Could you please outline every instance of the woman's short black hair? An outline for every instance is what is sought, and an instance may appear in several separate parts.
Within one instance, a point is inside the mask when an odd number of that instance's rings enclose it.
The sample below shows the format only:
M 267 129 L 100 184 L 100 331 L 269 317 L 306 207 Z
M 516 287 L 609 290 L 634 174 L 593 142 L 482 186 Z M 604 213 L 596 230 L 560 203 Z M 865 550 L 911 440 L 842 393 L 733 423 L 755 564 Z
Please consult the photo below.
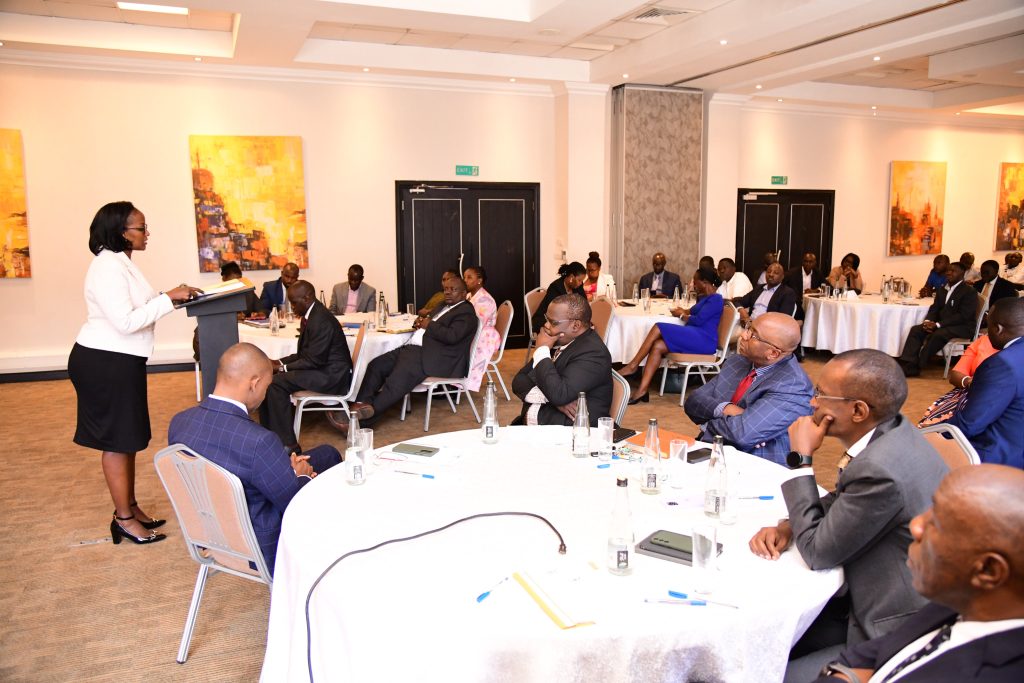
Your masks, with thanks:
M 467 266 L 464 270 L 464 272 L 470 271 L 474 273 L 478 278 L 482 284 L 486 284 L 486 272 L 482 266 Z
M 558 275 L 562 278 L 572 275 L 582 275 L 586 274 L 586 268 L 580 263 L 575 261 L 570 263 L 561 265 L 558 270 Z
M 90 226 L 89 249 L 93 254 L 97 254 L 103 249 L 115 252 L 123 252 L 130 244 L 124 235 L 125 227 L 132 212 L 137 210 L 131 202 L 127 201 L 107 203 L 98 210 Z
M 242 271 L 240 265 L 234 261 L 227 261 L 222 264 L 220 272 L 222 278 L 230 276 L 236 278 L 242 278 Z
M 852 252 L 845 255 L 841 261 L 850 260 L 854 270 L 859 270 L 860 259 L 858 255 Z
M 596 264 L 599 269 L 603 265 L 598 252 L 596 251 L 590 251 L 586 263 L 588 265 L 592 263 Z
M 695 273 L 695 277 L 700 280 L 711 284 L 717 288 L 722 284 L 722 280 L 714 269 L 710 269 L 706 267 L 700 267 Z

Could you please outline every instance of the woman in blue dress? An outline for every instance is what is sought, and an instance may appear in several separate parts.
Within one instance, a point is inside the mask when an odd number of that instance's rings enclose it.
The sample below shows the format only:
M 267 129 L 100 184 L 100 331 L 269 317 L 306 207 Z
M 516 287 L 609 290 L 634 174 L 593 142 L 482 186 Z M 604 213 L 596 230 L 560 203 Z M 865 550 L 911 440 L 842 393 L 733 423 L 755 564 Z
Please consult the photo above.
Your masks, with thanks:
M 688 311 L 681 308 L 672 309 L 671 313 L 684 321 L 684 326 L 673 323 L 658 323 L 653 326 L 634 358 L 619 370 L 621 376 L 628 377 L 637 372 L 642 362 L 646 361 L 639 386 L 630 393 L 630 405 L 649 400 L 649 386 L 666 353 L 715 354 L 718 342 L 718 327 L 724 304 L 723 297 L 715 292 L 722 282 L 715 270 L 701 268 L 694 273 L 693 285 L 697 295 L 697 303 Z

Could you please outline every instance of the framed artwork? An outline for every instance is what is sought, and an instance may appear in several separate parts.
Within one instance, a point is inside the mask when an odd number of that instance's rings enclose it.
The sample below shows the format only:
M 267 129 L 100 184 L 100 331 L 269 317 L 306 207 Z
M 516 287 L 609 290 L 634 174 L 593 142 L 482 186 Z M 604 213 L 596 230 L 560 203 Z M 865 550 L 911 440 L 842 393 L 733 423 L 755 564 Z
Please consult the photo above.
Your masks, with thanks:
M 207 136 L 193 135 L 189 139 L 199 264 L 201 272 L 216 272 L 225 261 L 237 261 L 243 270 L 277 270 L 293 261 L 302 269 L 308 268 L 306 209 L 301 138 L 278 136 Z
M 892 161 L 891 166 L 889 247 L 888 256 L 937 254 L 941 252 L 944 215 L 944 204 L 946 177 L 946 162 Z
M 31 278 L 31 269 L 27 213 L 26 189 L 22 137 L 20 130 L 8 129 L 0 129 L 0 278 Z
M 1001 163 L 998 189 L 995 251 L 1002 251 L 1016 250 L 1021 249 L 1024 242 L 1021 235 L 1021 208 L 1024 203 L 1024 163 Z

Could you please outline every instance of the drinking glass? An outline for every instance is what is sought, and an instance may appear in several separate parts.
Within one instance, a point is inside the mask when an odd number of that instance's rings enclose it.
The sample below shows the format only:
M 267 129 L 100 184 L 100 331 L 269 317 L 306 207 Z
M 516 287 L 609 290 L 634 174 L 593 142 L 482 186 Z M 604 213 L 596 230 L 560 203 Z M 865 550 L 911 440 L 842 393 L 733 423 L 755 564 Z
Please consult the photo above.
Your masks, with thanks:
M 632 289 L 632 299 L 634 303 L 637 303 L 639 299 L 639 288 L 638 283 L 634 283 Z
M 692 531 L 692 565 L 694 578 L 693 587 L 695 592 L 703 594 L 710 594 L 714 587 L 717 564 L 717 528 L 710 524 L 703 524 L 694 527 Z
M 669 482 L 672 488 L 679 489 L 683 486 L 686 461 L 688 450 L 688 442 L 681 439 L 672 439 L 670 443 L 669 453 L 670 457 L 669 464 Z
M 611 460 L 612 456 L 614 425 L 614 420 L 610 417 L 603 417 L 598 419 L 598 425 L 596 433 L 599 460 L 603 462 L 607 462 Z
M 406 303 L 406 315 L 411 317 L 415 317 L 416 311 L 414 303 Z
M 357 433 L 355 442 L 357 447 L 361 448 L 369 454 L 372 454 L 373 448 L 374 434 L 372 428 L 360 428 Z

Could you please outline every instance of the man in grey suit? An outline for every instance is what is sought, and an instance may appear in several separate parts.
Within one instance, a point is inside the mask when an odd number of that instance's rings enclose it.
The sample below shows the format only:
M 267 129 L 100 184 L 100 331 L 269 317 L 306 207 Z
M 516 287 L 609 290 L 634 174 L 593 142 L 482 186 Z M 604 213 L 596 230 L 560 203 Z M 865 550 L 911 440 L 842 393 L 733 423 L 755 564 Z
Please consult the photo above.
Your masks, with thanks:
M 364 270 L 360 264 L 354 264 L 348 269 L 347 282 L 336 283 L 333 288 L 329 308 L 330 312 L 336 315 L 342 315 L 348 313 L 364 313 L 376 310 L 376 289 L 363 282 Z
M 927 602 L 911 588 L 912 580 L 906 562 L 911 537 L 909 522 L 929 507 L 931 498 L 948 469 L 943 460 L 899 411 L 907 397 L 907 384 L 896 361 L 878 350 L 864 349 L 841 353 L 826 365 L 818 379 L 811 405 L 815 413 L 797 419 L 788 429 L 793 450 L 786 459 L 795 476 L 781 486 L 790 517 L 776 526 L 761 529 L 750 541 L 750 549 L 761 558 L 774 560 L 794 542 L 806 564 L 814 570 L 843 566 L 846 589 L 832 599 L 792 651 L 787 680 L 808 680 L 843 648 L 893 631 Z M 841 460 L 836 491 L 819 498 L 811 459 L 827 434 L 839 440 L 847 451 Z

